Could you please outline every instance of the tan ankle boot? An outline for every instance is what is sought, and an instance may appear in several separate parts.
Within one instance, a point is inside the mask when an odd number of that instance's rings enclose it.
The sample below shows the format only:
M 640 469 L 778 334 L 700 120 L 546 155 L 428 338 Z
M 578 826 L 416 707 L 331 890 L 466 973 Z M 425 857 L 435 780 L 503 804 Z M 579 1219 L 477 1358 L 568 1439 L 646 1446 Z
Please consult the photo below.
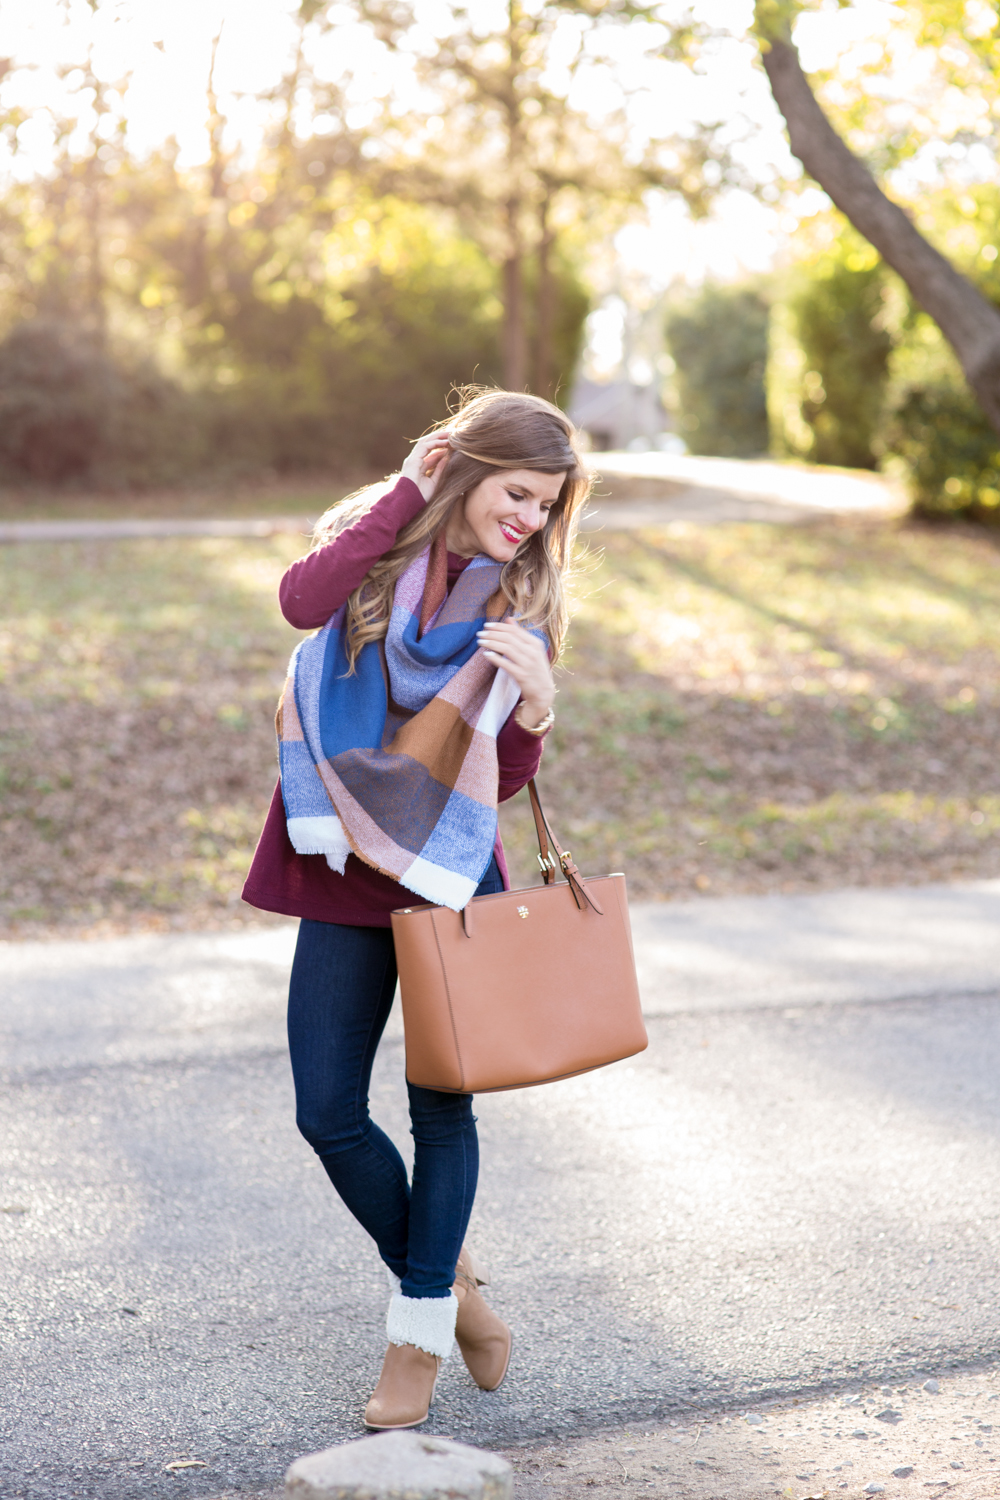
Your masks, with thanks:
M 475 1383 L 483 1390 L 492 1391 L 499 1387 L 507 1373 L 512 1349 L 512 1331 L 488 1305 L 479 1290 L 479 1286 L 488 1284 L 489 1278 L 485 1268 L 463 1247 L 458 1261 L 453 1292 L 459 1303 L 455 1331 L 455 1337 L 464 1361 Z
M 365 1425 L 380 1430 L 417 1426 L 427 1419 L 440 1366 L 452 1347 L 458 1304 L 456 1297 L 412 1299 L 397 1292 L 391 1296 L 386 1325 L 389 1343 L 379 1381 L 365 1412 Z
M 365 1411 L 364 1421 L 367 1427 L 378 1430 L 390 1430 L 418 1426 L 427 1419 L 441 1362 L 440 1358 L 412 1345 L 397 1345 L 389 1343 L 379 1380 Z

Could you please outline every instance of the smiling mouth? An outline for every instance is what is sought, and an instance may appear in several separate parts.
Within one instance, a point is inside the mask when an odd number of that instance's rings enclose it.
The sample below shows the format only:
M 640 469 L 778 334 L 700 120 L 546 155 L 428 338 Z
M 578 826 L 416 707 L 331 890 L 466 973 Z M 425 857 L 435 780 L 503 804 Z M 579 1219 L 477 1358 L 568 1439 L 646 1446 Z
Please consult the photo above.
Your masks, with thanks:
M 498 523 L 501 531 L 507 540 L 517 544 L 522 540 L 525 533 L 517 530 L 505 523 Z

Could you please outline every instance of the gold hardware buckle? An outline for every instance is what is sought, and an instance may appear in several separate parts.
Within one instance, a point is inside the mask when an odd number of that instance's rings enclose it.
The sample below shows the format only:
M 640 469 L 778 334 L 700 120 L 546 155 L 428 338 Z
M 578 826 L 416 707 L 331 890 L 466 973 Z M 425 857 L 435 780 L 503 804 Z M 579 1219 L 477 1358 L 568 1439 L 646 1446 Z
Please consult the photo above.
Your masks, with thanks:
M 550 851 L 545 857 L 539 851 L 536 856 L 540 868 L 543 874 L 548 870 L 554 871 L 556 868 L 556 863 Z
M 560 862 L 564 872 L 566 871 L 568 864 L 572 862 L 572 858 L 571 851 L 567 850 L 560 855 Z

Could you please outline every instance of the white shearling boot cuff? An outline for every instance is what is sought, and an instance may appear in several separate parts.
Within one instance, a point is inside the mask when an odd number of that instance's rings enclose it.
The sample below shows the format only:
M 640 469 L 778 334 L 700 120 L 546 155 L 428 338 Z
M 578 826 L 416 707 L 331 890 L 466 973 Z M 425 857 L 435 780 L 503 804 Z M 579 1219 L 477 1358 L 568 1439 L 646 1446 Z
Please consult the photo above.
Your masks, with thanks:
M 459 1301 L 452 1292 L 445 1298 L 409 1298 L 398 1292 L 391 1297 L 387 1318 L 387 1340 L 394 1345 L 412 1345 L 445 1360 L 452 1349 Z

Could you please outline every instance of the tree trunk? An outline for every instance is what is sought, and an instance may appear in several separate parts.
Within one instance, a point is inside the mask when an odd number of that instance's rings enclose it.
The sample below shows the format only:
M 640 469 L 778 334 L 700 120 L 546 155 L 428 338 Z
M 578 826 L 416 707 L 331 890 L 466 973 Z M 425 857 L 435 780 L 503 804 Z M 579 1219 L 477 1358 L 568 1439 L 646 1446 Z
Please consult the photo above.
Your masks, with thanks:
M 513 391 L 524 391 L 527 382 L 528 364 L 524 300 L 523 247 L 520 230 L 520 206 L 516 198 L 510 198 L 507 208 L 508 248 L 503 267 L 503 296 L 504 312 L 502 346 L 504 378 L 506 389 Z
M 209 77 L 206 92 L 209 114 L 208 120 L 209 146 L 209 171 L 210 195 L 215 201 L 226 197 L 224 175 L 226 163 L 222 140 L 226 120 L 218 108 L 218 99 L 214 84 L 218 48 L 224 25 L 224 21 L 212 42 Z
M 87 321 L 97 342 L 103 346 L 106 340 L 107 310 L 102 256 L 103 252 L 102 172 L 95 141 L 92 153 L 84 168 L 85 196 L 85 214 L 88 264 L 86 285 Z
M 523 61 L 522 6 L 519 0 L 508 0 L 506 33 L 507 57 L 505 99 L 507 191 L 506 202 L 506 254 L 502 272 L 504 314 L 502 344 L 504 382 L 508 391 L 525 391 L 528 379 L 528 351 L 524 299 L 524 243 L 521 220 L 524 191 L 523 126 L 519 88 Z
M 538 209 L 539 235 L 537 250 L 537 285 L 535 331 L 535 392 L 549 400 L 553 400 L 553 338 L 555 303 L 555 282 L 552 271 L 551 256 L 554 240 L 548 217 L 549 200 L 546 196 Z
M 788 42 L 775 39 L 762 45 L 762 59 L 776 101 L 786 121 L 792 152 L 848 219 L 902 278 L 921 307 L 933 318 L 956 353 L 968 381 L 991 425 L 1000 433 L 1000 312 L 921 235 L 905 212 L 882 192 L 865 165 L 852 153 L 827 120 L 801 67 L 796 49 Z

